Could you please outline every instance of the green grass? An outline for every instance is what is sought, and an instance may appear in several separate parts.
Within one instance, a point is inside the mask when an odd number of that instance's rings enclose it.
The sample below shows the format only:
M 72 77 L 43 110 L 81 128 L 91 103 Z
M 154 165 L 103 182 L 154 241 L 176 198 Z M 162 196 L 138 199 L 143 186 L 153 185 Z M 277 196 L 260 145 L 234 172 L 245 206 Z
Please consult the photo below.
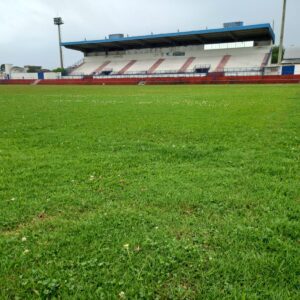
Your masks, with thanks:
M 244 86 L 82 87 L 0 86 L 0 299 L 208 299 L 300 299 L 300 194 L 299 190 L 300 174 L 300 85 Z

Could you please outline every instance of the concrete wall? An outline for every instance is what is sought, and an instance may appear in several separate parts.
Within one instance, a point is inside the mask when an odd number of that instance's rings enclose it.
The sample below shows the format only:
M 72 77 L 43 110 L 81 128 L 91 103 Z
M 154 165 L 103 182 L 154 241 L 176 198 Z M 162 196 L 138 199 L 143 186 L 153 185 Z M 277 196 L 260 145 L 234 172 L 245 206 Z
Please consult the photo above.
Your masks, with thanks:
M 44 79 L 60 79 L 61 77 L 61 73 L 58 73 L 50 72 L 48 73 L 44 73 Z
M 5 64 L 5 68 L 4 71 L 6 74 L 10 74 L 11 72 L 11 70 L 13 66 L 12 64 Z
M 11 73 L 10 79 L 28 79 L 37 80 L 38 78 L 38 73 Z M 60 79 L 61 77 L 61 73 L 58 73 L 50 72 L 48 73 L 44 73 L 44 79 Z
M 12 73 L 10 76 L 11 79 L 32 79 L 34 80 L 38 79 L 38 74 L 36 73 Z

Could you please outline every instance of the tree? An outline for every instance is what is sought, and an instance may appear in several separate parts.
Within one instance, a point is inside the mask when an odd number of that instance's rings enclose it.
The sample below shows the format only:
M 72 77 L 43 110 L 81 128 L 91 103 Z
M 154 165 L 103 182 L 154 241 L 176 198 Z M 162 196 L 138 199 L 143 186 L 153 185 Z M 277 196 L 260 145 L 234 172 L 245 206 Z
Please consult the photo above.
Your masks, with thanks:
M 57 72 L 64 73 L 66 70 L 62 68 L 58 67 L 60 68 L 53 69 L 52 72 Z
M 277 64 L 278 63 L 279 47 L 280 46 L 274 46 L 272 50 L 272 59 L 271 63 L 273 64 Z M 283 57 L 284 55 L 285 49 L 283 49 Z M 284 57 L 280 58 L 283 59 L 283 58 Z
M 41 71 L 42 67 L 40 66 L 34 66 L 28 65 L 23 67 L 27 70 L 27 73 L 37 73 Z

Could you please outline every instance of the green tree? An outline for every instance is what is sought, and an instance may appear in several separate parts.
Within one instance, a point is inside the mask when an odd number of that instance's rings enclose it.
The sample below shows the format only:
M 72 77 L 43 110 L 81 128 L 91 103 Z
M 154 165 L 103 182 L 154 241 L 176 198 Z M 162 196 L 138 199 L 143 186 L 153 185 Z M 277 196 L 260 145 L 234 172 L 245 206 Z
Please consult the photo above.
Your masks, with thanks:
M 272 50 L 272 64 L 276 64 L 278 63 L 279 47 L 280 46 L 274 46 Z M 285 49 L 283 49 L 283 56 L 284 56 Z M 283 57 L 281 58 L 283 59 Z
M 52 70 L 52 72 L 59 72 L 64 73 L 66 70 L 62 68 L 58 67 L 58 68 Z

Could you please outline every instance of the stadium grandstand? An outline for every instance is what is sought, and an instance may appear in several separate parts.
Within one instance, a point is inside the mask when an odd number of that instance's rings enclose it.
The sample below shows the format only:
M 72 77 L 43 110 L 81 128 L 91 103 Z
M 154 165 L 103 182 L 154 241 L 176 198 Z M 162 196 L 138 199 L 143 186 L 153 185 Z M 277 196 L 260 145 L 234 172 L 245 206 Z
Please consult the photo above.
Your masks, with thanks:
M 298 48 L 285 51 L 284 60 L 280 63 L 272 64 L 272 54 L 275 42 L 275 34 L 270 24 L 245 25 L 241 22 L 224 23 L 222 28 L 159 34 L 153 34 L 142 36 L 126 36 L 122 34 L 111 34 L 106 38 L 98 40 L 89 40 L 70 42 L 60 42 L 61 66 L 60 71 L 53 72 L 42 70 L 35 72 L 29 72 L 24 69 L 14 67 L 10 64 L 4 64 L 0 66 L 0 84 L 128 84 L 202 84 L 221 83 L 225 84 L 232 83 L 300 83 L 300 58 Z M 65 70 L 63 64 L 62 47 L 81 52 L 83 56 L 81 60 Z
M 66 48 L 82 52 L 85 58 L 68 70 L 71 77 L 82 76 L 93 76 L 94 78 L 139 76 L 144 77 L 181 76 L 185 75 L 206 76 L 212 73 L 221 73 L 228 76 L 241 75 L 261 75 L 265 67 L 269 66 L 275 36 L 270 24 L 262 24 L 246 26 L 241 22 L 225 23 L 223 28 L 163 34 L 154 34 L 143 36 L 126 37 L 122 34 L 112 34 L 107 38 L 99 40 L 72 42 L 65 42 L 61 44 Z

